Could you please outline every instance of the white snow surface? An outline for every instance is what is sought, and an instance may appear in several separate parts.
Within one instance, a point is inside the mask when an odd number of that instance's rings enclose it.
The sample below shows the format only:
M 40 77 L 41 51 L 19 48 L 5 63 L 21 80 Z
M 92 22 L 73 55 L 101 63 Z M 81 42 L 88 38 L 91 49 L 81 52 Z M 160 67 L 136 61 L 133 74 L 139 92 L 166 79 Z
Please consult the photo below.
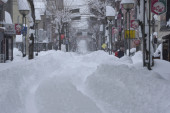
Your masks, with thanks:
M 5 3 L 9 1 L 7 0 L 0 0 Z
M 169 113 L 170 109 L 170 83 L 168 78 L 170 75 L 170 70 L 167 68 L 170 67 L 170 63 L 162 60 L 156 60 L 155 65 L 152 71 L 148 71 L 147 69 L 142 67 L 142 52 L 138 52 L 132 57 L 125 56 L 120 59 L 103 51 L 98 51 L 86 54 L 80 54 L 68 52 L 56 51 L 53 50 L 45 52 L 40 52 L 38 58 L 37 56 L 32 60 L 27 60 L 27 57 L 23 58 L 21 52 L 14 48 L 14 61 L 9 63 L 4 63 L 0 64 L 0 113 Z

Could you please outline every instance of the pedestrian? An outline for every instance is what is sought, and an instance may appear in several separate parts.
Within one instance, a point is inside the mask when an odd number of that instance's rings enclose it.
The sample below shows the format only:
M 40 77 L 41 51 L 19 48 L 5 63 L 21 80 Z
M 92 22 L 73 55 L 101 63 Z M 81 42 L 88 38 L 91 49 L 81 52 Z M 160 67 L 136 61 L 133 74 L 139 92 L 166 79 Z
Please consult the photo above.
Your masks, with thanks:
M 118 58 L 120 58 L 124 56 L 124 52 L 122 46 L 118 52 Z
M 115 56 L 118 57 L 118 53 L 119 51 L 118 49 L 115 53 Z

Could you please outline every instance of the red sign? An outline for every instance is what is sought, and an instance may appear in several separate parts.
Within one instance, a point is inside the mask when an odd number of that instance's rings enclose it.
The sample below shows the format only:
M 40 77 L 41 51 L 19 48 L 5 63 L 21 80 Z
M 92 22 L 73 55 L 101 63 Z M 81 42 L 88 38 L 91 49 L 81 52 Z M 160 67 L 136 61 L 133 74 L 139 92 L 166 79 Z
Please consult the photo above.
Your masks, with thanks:
M 65 39 L 64 38 L 64 34 L 61 34 L 61 40 Z
M 118 32 L 117 28 L 113 27 L 112 28 L 112 34 L 116 34 Z
M 15 24 L 16 35 L 21 35 L 21 33 L 22 25 L 20 24 Z
M 140 43 L 140 40 L 134 40 L 134 43 L 137 47 Z
M 131 20 L 131 28 L 137 29 L 139 26 L 139 24 L 137 20 Z
M 155 14 L 160 15 L 167 12 L 167 0 L 151 0 L 151 11 Z

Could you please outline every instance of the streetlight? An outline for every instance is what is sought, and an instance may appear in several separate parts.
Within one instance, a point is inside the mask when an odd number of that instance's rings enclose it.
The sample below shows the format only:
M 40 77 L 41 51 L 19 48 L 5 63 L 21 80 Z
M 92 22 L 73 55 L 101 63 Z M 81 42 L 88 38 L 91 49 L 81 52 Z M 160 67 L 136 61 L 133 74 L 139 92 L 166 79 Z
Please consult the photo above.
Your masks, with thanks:
M 109 47 L 110 51 L 109 49 L 109 54 L 112 54 L 113 45 L 112 44 L 112 21 L 114 21 L 115 17 L 115 11 L 113 7 L 111 6 L 106 6 L 106 16 L 109 21 L 109 44 L 110 42 Z
M 133 9 L 134 5 L 134 1 L 132 0 L 122 0 L 121 5 L 122 3 L 123 8 L 127 11 L 128 14 L 129 12 L 129 38 L 128 36 L 129 40 L 129 57 L 130 55 L 130 10 Z
M 29 13 L 29 9 L 19 9 L 20 14 L 23 16 L 22 21 L 22 26 L 24 23 L 24 18 L 25 20 L 25 27 L 22 27 L 24 40 L 22 45 L 22 49 L 23 57 L 27 56 L 26 55 L 26 31 L 27 33 L 26 28 L 26 15 L 30 14 Z
M 36 31 L 35 33 L 36 39 L 36 44 L 37 42 L 36 47 L 37 51 L 36 56 L 38 56 L 38 24 L 40 23 L 41 19 L 42 18 L 36 18 L 35 20 L 36 28 L 35 32 Z

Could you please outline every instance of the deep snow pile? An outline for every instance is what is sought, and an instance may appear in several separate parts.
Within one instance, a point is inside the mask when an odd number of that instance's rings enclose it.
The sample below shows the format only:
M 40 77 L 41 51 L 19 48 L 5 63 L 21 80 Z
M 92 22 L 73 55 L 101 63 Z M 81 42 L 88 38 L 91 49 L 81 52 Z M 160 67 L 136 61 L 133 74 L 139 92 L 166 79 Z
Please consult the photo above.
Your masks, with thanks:
M 141 66 L 142 56 L 140 51 L 132 58 L 125 56 L 120 59 L 103 51 L 99 51 L 87 54 L 66 53 L 61 51 L 54 51 L 42 52 L 33 60 L 29 60 L 22 58 L 21 53 L 15 50 L 17 58 L 14 56 L 14 62 L 4 64 L 0 64 L 0 113 L 169 113 L 170 109 L 170 85 L 169 80 L 165 78 L 162 74 L 169 73 L 170 71 L 162 69 L 164 61 L 158 60 L 154 70 L 153 71 L 149 71 Z M 170 66 L 169 62 L 167 62 L 166 66 Z M 158 73 L 155 70 L 163 70 Z

